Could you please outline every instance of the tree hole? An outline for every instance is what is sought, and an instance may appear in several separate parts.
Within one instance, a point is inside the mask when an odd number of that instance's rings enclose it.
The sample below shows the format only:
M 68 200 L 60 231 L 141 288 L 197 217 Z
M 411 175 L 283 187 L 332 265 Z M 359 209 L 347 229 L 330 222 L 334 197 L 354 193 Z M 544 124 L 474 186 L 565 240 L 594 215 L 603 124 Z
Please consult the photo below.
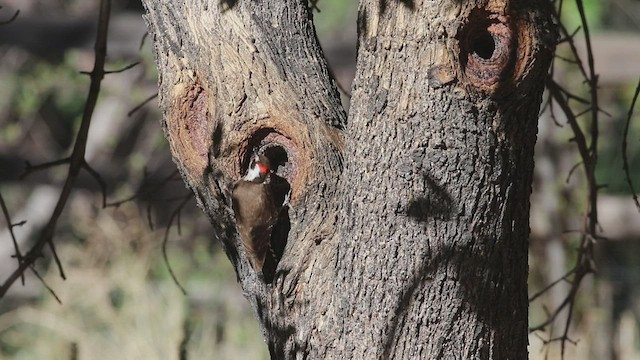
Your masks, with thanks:
M 274 173 L 282 177 L 285 173 L 289 164 L 289 159 L 288 155 L 286 151 L 283 147 L 276 144 L 266 144 L 261 150 L 262 154 L 268 158 L 273 169 Z
M 472 53 L 481 58 L 485 60 L 491 59 L 494 53 L 495 49 L 495 42 L 493 36 L 486 31 L 482 31 L 482 32 L 472 39 L 470 44 Z
M 300 159 L 298 145 L 288 136 L 273 128 L 263 128 L 254 132 L 251 137 L 242 149 L 240 155 L 241 164 L 240 169 L 246 171 L 253 152 L 266 156 L 269 160 L 274 173 L 280 177 L 286 179 L 289 184 L 295 185 L 298 172 L 298 168 Z
M 469 16 L 468 22 L 464 24 L 457 37 L 459 41 L 460 49 L 459 60 L 467 80 L 471 85 L 486 91 L 494 92 L 497 88 L 505 83 L 513 66 L 517 44 L 513 37 L 512 23 L 509 17 L 484 9 L 474 9 Z

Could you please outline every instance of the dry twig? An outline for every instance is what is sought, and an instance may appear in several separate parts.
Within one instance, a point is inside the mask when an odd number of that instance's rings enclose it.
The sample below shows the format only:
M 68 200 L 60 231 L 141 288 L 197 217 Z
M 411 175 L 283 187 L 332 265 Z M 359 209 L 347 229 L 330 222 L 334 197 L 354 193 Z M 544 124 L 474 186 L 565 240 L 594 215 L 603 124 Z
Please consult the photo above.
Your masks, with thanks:
M 0 26 L 9 24 L 10 23 L 14 21 L 18 16 L 20 12 L 20 10 L 16 10 L 16 11 L 12 16 L 12 17 L 7 20 L 3 21 L 0 22 Z M 0 6 L 0 10 L 2 7 L 3 6 Z
M 177 285 L 184 295 L 187 295 L 186 289 L 181 285 L 176 276 L 171 266 L 168 258 L 167 249 L 169 234 L 173 221 L 176 220 L 178 234 L 181 234 L 181 230 L 180 217 L 181 211 L 188 202 L 194 198 L 191 192 L 180 198 L 182 199 L 176 209 L 172 213 L 167 224 L 163 241 L 162 248 L 163 257 L 166 264 L 171 277 L 176 285 Z
M 640 203 L 636 192 L 634 188 L 630 174 L 627 153 L 627 141 L 629 130 L 631 120 L 638 97 L 640 93 L 640 81 L 639 79 L 632 102 L 629 109 L 625 125 L 622 143 L 623 170 L 625 174 L 627 183 L 629 187 L 632 194 L 633 199 L 638 210 L 640 211 Z
M 597 182 L 595 171 L 598 158 L 599 115 L 601 111 L 598 100 L 598 76 L 595 72 L 594 61 L 589 29 L 582 0 L 575 0 L 581 21 L 581 27 L 586 45 L 587 61 L 586 69 L 579 55 L 574 41 L 577 31 L 569 33 L 560 20 L 563 2 L 560 0 L 555 16 L 563 38 L 561 41 L 567 43 L 574 59 L 559 58 L 562 60 L 576 65 L 589 88 L 589 99 L 584 99 L 566 90 L 550 76 L 547 82 L 550 100 L 558 104 L 573 132 L 572 142 L 576 144 L 587 183 L 587 191 L 586 208 L 584 214 L 577 259 L 572 269 L 559 279 L 551 283 L 529 299 L 533 301 L 558 283 L 565 281 L 570 284 L 569 292 L 561 303 L 552 311 L 548 314 L 547 319 L 540 324 L 530 328 L 530 332 L 542 330 L 554 322 L 562 311 L 567 307 L 568 313 L 561 336 L 551 337 L 543 343 L 547 344 L 557 341 L 561 341 L 561 355 L 564 359 L 566 342 L 575 343 L 568 335 L 576 297 L 583 279 L 594 271 L 594 245 L 598 237 L 597 233 L 598 219 L 597 206 L 598 192 L 600 188 Z M 587 125 L 589 131 L 588 139 L 578 118 L 586 114 L 590 114 Z M 588 105 L 587 111 L 576 113 L 570 104 L 572 100 L 584 105 Z M 550 106 L 555 122 L 554 107 Z M 570 171 L 570 176 L 576 168 Z

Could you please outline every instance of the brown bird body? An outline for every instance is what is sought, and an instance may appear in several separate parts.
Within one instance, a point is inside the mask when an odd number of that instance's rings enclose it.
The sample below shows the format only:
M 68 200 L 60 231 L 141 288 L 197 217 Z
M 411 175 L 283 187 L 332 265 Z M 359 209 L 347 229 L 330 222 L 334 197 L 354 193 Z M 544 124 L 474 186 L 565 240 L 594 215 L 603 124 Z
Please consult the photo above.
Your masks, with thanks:
M 270 248 L 270 244 L 272 231 L 278 220 L 281 204 L 276 204 L 272 188 L 271 173 L 268 160 L 263 156 L 255 155 L 246 175 L 234 185 L 232 196 L 232 204 L 236 219 L 237 228 L 250 262 L 255 271 L 261 271 L 264 265 L 266 255 Z

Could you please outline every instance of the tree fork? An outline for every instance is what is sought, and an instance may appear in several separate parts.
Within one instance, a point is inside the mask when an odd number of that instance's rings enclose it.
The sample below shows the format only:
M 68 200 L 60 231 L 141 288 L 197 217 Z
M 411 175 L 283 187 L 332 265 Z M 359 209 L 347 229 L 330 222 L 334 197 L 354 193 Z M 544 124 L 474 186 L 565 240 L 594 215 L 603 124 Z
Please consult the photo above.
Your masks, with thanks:
M 259 318 L 273 358 L 426 358 L 512 359 L 527 358 L 527 258 L 529 206 L 537 114 L 556 36 L 547 2 L 505 1 L 486 2 L 444 0 L 440 2 L 361 0 L 358 21 L 358 64 L 348 122 L 318 43 L 306 1 L 226 1 L 214 0 L 175 2 L 144 0 L 160 76 L 160 102 L 164 115 L 163 125 L 177 166 L 211 222 L 237 272 L 239 282 Z M 250 154 L 258 150 L 280 165 L 276 173 L 288 181 L 292 190 L 291 205 L 276 239 L 277 261 L 266 274 L 254 273 L 238 240 L 229 192 L 245 170 Z

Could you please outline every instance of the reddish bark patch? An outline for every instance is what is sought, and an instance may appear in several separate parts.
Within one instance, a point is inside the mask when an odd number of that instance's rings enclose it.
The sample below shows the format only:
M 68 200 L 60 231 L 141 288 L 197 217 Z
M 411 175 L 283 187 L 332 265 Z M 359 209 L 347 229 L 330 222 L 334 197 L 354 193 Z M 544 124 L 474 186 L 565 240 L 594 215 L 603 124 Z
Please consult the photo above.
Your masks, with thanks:
M 463 71 L 468 83 L 483 91 L 490 92 L 496 92 L 502 86 L 512 82 L 515 53 L 518 46 L 511 21 L 509 17 L 486 9 L 474 9 L 471 13 L 458 38 L 460 45 L 460 59 Z
M 166 134 L 169 140 L 174 157 L 185 169 L 194 182 L 201 175 L 208 163 L 211 135 L 211 120 L 208 106 L 209 98 L 205 89 L 196 82 L 178 92 L 174 96 L 170 112 L 166 119 Z
M 209 149 L 209 122 L 208 97 L 204 89 L 196 83 L 187 94 L 187 107 L 182 126 L 181 137 L 185 140 L 189 142 L 191 147 L 195 151 L 197 156 L 206 162 Z

